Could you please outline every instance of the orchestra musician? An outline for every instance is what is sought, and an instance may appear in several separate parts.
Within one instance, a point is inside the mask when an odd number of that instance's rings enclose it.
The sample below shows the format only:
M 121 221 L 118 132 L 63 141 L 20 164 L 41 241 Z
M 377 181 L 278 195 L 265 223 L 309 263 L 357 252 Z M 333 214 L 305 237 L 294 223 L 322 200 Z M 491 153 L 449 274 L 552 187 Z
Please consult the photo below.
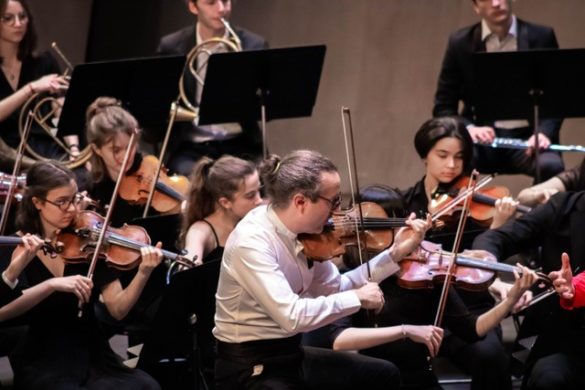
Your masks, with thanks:
M 355 312 L 360 308 L 379 309 L 383 306 L 382 294 L 377 283 L 397 270 L 397 262 L 418 245 L 429 225 L 429 221 L 409 219 L 406 227 L 397 234 L 394 245 L 370 261 L 372 282 L 368 282 L 365 265 L 341 276 L 333 263 L 308 261 L 297 238 L 300 233 L 320 233 L 331 214 L 341 204 L 339 175 L 335 166 L 330 160 L 314 151 L 298 150 L 281 159 L 272 155 L 259 170 L 271 203 L 252 209 L 238 224 L 227 240 L 221 265 L 216 302 L 215 326 L 213 333 L 218 341 L 218 353 L 215 372 L 217 389 L 240 388 L 303 388 L 314 386 L 330 387 L 334 384 L 342 388 L 399 388 L 399 373 L 392 363 L 353 354 L 345 354 L 320 348 L 300 347 L 300 333 L 315 329 Z
M 20 143 L 19 124 L 20 107 L 33 95 L 40 92 L 46 92 L 52 94 L 58 94 L 68 87 L 68 82 L 65 78 L 59 75 L 60 71 L 57 63 L 50 53 L 46 52 L 38 56 L 34 54 L 37 41 L 33 15 L 26 0 L 6 0 L 0 2 L 0 57 L 2 73 L 0 79 L 0 135 L 2 142 L 14 150 L 3 147 L 1 168 L 6 171 L 10 171 L 14 162 L 16 149 Z M 53 158 L 61 156 L 62 152 L 52 139 L 42 131 L 33 128 L 28 143 L 35 151 L 46 157 Z M 64 140 L 73 153 L 79 152 L 79 140 L 77 135 L 69 135 Z M 24 160 L 25 166 L 31 165 L 33 161 L 27 158 Z
M 438 80 L 433 111 L 433 116 L 438 117 L 459 114 L 459 101 L 463 103 L 461 114 L 465 119 L 468 131 L 475 143 L 473 167 L 483 173 L 524 174 L 534 177 L 538 168 L 541 182 L 547 180 L 563 170 L 563 162 L 560 153 L 541 149 L 536 164 L 534 157 L 535 138 L 533 134 L 533 125 L 524 120 L 485 122 L 477 122 L 473 112 L 472 94 L 473 76 L 472 54 L 478 52 L 498 52 L 537 49 L 550 49 L 559 48 L 553 28 L 527 22 L 516 17 L 512 9 L 513 0 L 472 0 L 475 13 L 482 19 L 479 23 L 458 30 L 450 36 Z M 546 148 L 552 143 L 558 143 L 561 121 L 554 119 L 544 119 L 539 122 L 538 146 L 542 149 Z M 496 149 L 480 145 L 492 143 L 494 137 L 517 138 L 527 139 L 532 148 L 525 151 L 510 149 Z
M 183 215 L 181 237 L 184 242 L 183 246 L 187 251 L 187 257 L 196 258 L 195 262 L 199 264 L 222 257 L 225 244 L 229 235 L 239 221 L 252 209 L 261 204 L 259 175 L 254 164 L 249 161 L 230 156 L 224 156 L 215 161 L 207 157 L 201 158 L 194 167 L 190 180 L 191 184 L 186 211 Z
M 406 210 L 410 212 L 425 213 L 429 211 L 433 193 L 441 189 L 448 189 L 470 170 L 473 151 L 473 143 L 463 121 L 456 117 L 440 117 L 425 121 L 416 134 L 414 140 L 415 149 L 425 165 L 425 176 L 412 187 L 403 192 Z M 488 331 L 484 338 L 471 343 L 454 334 L 446 333 L 441 352 L 472 376 L 473 383 L 477 386 L 486 381 L 488 389 L 490 383 L 497 383 L 499 388 L 511 388 L 510 359 L 502 343 L 501 328 L 498 326 Z M 479 317 L 494 306 L 494 300 L 488 292 L 474 292 L 459 290 L 458 294 L 471 312 Z M 496 201 L 494 217 L 489 228 L 495 228 L 502 225 L 515 214 L 517 202 L 508 196 Z M 426 239 L 442 245 L 444 250 L 452 250 L 455 227 L 447 227 L 428 233 Z M 474 237 L 487 228 L 470 218 L 464 228 L 460 250 L 470 249 Z M 504 301 L 510 292 L 512 285 L 501 281 L 499 276 L 489 288 L 490 293 Z
M 256 121 L 247 123 L 233 123 L 220 125 L 196 126 L 190 123 L 184 123 L 176 126 L 174 135 L 169 147 L 169 159 L 167 166 L 173 171 L 185 175 L 189 175 L 195 162 L 204 155 L 216 159 L 225 154 L 251 160 L 258 160 L 262 155 L 262 140 L 260 130 Z M 232 0 L 187 0 L 188 10 L 195 18 L 195 23 L 161 38 L 157 53 L 161 55 L 186 55 L 197 45 L 213 38 L 223 38 L 229 40 L 230 35 L 221 19 L 228 20 L 232 9 Z M 242 50 L 259 50 L 268 48 L 266 40 L 258 35 L 242 28 L 234 27 L 233 29 L 240 41 Z M 197 84 L 195 80 L 190 74 L 186 74 L 187 82 L 186 87 L 186 94 L 194 106 L 198 106 L 202 91 L 202 86 Z M 198 74 L 204 79 L 203 70 Z
M 111 315 L 120 320 L 126 315 L 137 300 L 153 269 L 161 262 L 162 254 L 157 247 L 144 247 L 141 251 L 141 261 L 137 274 L 128 287 L 122 288 L 115 270 L 106 266 L 105 262 L 98 262 L 92 279 L 87 279 L 88 263 L 66 264 L 60 256 L 53 258 L 39 250 L 40 239 L 28 240 L 28 245 L 17 247 L 12 256 L 13 262 L 21 261 L 24 255 L 29 263 L 20 275 L 30 289 L 43 285 L 50 288 L 52 293 L 39 299 L 26 314 L 29 330 L 14 360 L 14 382 L 16 388 L 31 389 L 52 388 L 56 389 L 91 388 L 159 389 L 158 384 L 144 372 L 126 368 L 111 349 L 94 316 L 93 305 L 100 296 Z M 27 178 L 27 189 L 17 216 L 17 224 L 22 233 L 29 233 L 45 239 L 53 239 L 58 231 L 67 227 L 78 216 L 80 199 L 73 172 L 52 162 L 38 162 L 29 170 Z M 82 315 L 78 316 L 78 302 L 84 302 Z M 27 297 L 29 290 L 25 289 L 22 296 Z
M 546 273 L 561 269 L 562 252 L 566 252 L 570 257 L 571 268 L 577 272 L 582 272 L 585 258 L 585 246 L 582 234 L 585 224 L 585 192 L 563 192 L 552 196 L 549 201 L 521 217 L 508 223 L 497 229 L 488 230 L 477 237 L 472 248 L 486 250 L 501 260 L 520 252 L 541 247 L 541 255 L 537 265 Z M 563 310 L 557 297 L 550 297 L 527 310 L 518 337 L 538 336 L 526 362 L 524 380 L 524 385 L 529 389 L 580 389 L 585 387 L 585 379 L 582 374 L 585 367 L 585 335 L 584 308 L 576 308 L 570 311 Z
M 585 190 L 585 157 L 581 162 L 581 163 L 571 169 L 562 172 L 546 181 L 524 189 L 520 191 L 517 197 L 518 201 L 528 206 L 535 206 L 541 203 L 547 202 L 551 196 L 559 192 L 572 191 L 581 191 Z

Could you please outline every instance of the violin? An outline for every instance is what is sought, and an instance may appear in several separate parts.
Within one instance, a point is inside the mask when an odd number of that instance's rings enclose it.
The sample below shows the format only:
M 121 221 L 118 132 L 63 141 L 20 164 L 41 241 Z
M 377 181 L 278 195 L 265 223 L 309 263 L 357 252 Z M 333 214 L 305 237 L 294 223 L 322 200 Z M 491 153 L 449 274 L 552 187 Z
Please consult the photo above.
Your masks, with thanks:
M 159 166 L 159 160 L 154 156 L 149 155 L 144 157 L 139 168 L 133 173 L 129 175 L 123 175 L 121 181 L 119 191 L 119 195 L 131 204 L 140 205 L 146 205 L 153 179 Z M 169 177 L 165 170 L 161 170 L 158 180 L 155 186 L 155 191 L 152 201 L 152 207 L 160 213 L 175 213 L 180 211 L 181 203 L 186 197 L 189 187 L 189 180 L 184 176 L 174 175 Z
M 139 266 L 141 259 L 140 249 L 144 247 L 151 247 L 150 238 L 143 227 L 131 225 L 125 225 L 119 228 L 106 227 L 104 243 L 100 249 L 99 256 L 104 259 L 109 266 L 121 270 L 129 270 Z M 66 263 L 72 263 L 89 262 L 94 254 L 99 234 L 104 227 L 104 217 L 92 211 L 81 211 L 72 224 L 68 228 L 60 230 L 57 235 L 57 240 L 63 244 L 60 254 Z M 161 250 L 164 258 L 188 268 L 195 266 L 194 260 L 183 257 L 183 255 L 164 250 Z
M 431 289 L 444 282 L 450 265 L 455 257 L 453 253 L 441 250 L 441 245 L 423 241 L 415 252 L 400 261 L 397 283 L 401 287 L 409 289 Z M 477 251 L 466 251 L 456 255 L 455 273 L 452 277 L 452 283 L 459 288 L 469 291 L 485 291 L 491 284 L 495 278 L 497 272 L 513 273 L 515 271 L 521 274 L 521 270 L 517 267 L 498 262 L 495 258 L 487 253 L 478 257 Z M 548 276 L 537 272 L 538 277 L 545 282 L 550 283 Z
M 497 200 L 510 195 L 509 190 L 504 186 L 478 187 L 472 196 L 469 213 L 469 217 L 482 226 L 489 226 L 491 223 L 495 214 L 495 204 Z M 451 187 L 447 189 L 439 187 L 432 195 L 428 208 L 432 214 L 439 212 L 447 205 L 458 197 L 460 191 L 466 187 L 469 177 L 460 177 Z M 518 212 L 525 213 L 529 212 L 531 208 L 527 206 L 519 204 L 516 209 Z M 462 209 L 459 207 L 454 207 L 448 215 L 455 219 L 455 213 Z M 449 223 L 449 217 L 443 219 L 444 222 Z M 457 204 L 460 206 L 463 200 Z
M 406 226 L 406 218 L 389 218 L 381 206 L 372 202 L 361 202 L 361 210 L 363 214 L 362 220 L 359 216 L 360 207 L 355 206 L 347 210 L 334 211 L 332 216 L 320 234 L 300 234 L 298 238 L 304 246 L 303 250 L 307 258 L 316 261 L 325 261 L 344 254 L 346 246 L 358 246 L 358 238 L 356 232 L 356 226 L 359 232 L 359 238 L 362 248 L 371 253 L 378 253 L 392 244 L 393 240 L 393 228 Z
M 15 200 L 20 201 L 23 196 L 23 192 L 26 186 L 26 175 L 24 174 L 20 175 L 15 178 L 11 175 L 4 173 L 0 172 L 0 202 L 5 202 L 11 186 L 14 179 L 16 184 L 16 188 L 14 189 L 13 196 Z

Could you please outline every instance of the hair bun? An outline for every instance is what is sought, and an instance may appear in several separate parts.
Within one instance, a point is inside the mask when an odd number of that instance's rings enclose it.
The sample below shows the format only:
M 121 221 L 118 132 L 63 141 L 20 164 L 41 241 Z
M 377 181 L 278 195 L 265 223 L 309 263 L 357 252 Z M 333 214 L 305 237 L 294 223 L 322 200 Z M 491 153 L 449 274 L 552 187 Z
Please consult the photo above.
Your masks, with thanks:
M 88 122 L 94 117 L 102 112 L 109 107 L 117 107 L 121 106 L 121 102 L 119 100 L 112 97 L 98 97 L 88 108 L 86 114 L 86 121 Z

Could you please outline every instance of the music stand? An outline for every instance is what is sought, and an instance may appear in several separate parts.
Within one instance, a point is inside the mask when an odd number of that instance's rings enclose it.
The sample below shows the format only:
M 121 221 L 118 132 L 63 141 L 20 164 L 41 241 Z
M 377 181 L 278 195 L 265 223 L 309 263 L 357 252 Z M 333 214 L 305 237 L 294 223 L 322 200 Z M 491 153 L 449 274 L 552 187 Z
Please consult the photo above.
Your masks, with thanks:
M 80 135 L 80 142 L 85 145 L 85 114 L 88 107 L 97 97 L 104 96 L 113 97 L 121 101 L 123 107 L 134 115 L 142 127 L 147 127 L 151 129 L 164 129 L 168 118 L 169 109 L 178 92 L 178 81 L 184 66 L 185 56 L 172 56 L 168 57 L 137 58 L 104 62 L 96 62 L 77 65 L 73 71 L 58 126 L 60 137 L 73 134 Z M 160 139 L 162 134 L 155 134 Z
M 540 118 L 552 118 L 581 117 L 585 116 L 585 78 L 582 73 L 585 68 L 585 49 L 548 49 L 510 52 L 484 53 L 474 53 L 473 60 L 475 80 L 472 97 L 475 114 L 478 120 L 520 119 L 533 119 L 536 142 L 538 142 L 538 127 Z M 538 159 L 539 148 L 535 148 L 535 158 Z M 536 179 L 539 182 L 539 172 L 537 164 Z
M 311 46 L 213 54 L 209 59 L 199 110 L 199 125 L 261 120 L 264 157 L 267 155 L 266 120 L 311 116 L 316 99 L 326 49 L 325 45 Z
M 171 251 L 175 252 L 181 223 L 181 214 L 172 214 L 168 215 L 157 215 L 134 219 L 129 223 L 132 225 L 137 225 L 143 227 L 148 233 L 151 239 L 151 242 L 154 246 L 159 240 L 162 244 L 162 247 Z
M 150 374 L 161 383 L 171 381 L 173 389 L 182 387 L 199 389 L 200 381 L 206 384 L 204 372 L 213 369 L 215 339 L 211 332 L 214 325 L 215 303 L 215 293 L 217 289 L 221 259 L 205 262 L 201 266 L 174 274 L 163 295 L 162 300 L 141 352 L 137 367 L 142 369 Z M 177 367 L 192 368 L 192 377 L 185 371 L 181 372 Z M 168 369 L 175 370 L 170 376 Z M 193 363 L 191 367 L 187 366 L 189 362 Z

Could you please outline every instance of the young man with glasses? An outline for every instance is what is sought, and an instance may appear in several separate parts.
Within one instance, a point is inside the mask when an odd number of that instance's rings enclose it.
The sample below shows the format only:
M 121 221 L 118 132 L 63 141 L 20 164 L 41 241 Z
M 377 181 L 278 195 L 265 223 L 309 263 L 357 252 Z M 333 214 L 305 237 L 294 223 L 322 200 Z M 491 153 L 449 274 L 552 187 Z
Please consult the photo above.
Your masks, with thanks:
M 364 265 L 342 276 L 332 262 L 312 262 L 303 253 L 303 247 L 297 236 L 302 233 L 320 234 L 335 208 L 340 206 L 340 178 L 336 167 L 330 160 L 316 152 L 301 150 L 290 153 L 282 159 L 273 156 L 264 163 L 260 170 L 270 203 L 253 209 L 239 223 L 228 239 L 223 256 L 217 293 L 214 335 L 218 341 L 218 357 L 216 361 L 216 389 L 247 388 L 304 388 L 318 386 L 344 388 L 398 388 L 400 383 L 398 370 L 392 363 L 355 354 L 335 352 L 330 350 L 300 346 L 300 334 L 321 327 L 338 319 L 356 312 L 361 308 L 380 309 L 385 301 L 377 283 L 398 269 L 397 261 L 410 252 L 419 244 L 429 226 L 429 221 L 408 219 L 408 226 L 397 234 L 394 245 L 370 261 L 371 282 Z

